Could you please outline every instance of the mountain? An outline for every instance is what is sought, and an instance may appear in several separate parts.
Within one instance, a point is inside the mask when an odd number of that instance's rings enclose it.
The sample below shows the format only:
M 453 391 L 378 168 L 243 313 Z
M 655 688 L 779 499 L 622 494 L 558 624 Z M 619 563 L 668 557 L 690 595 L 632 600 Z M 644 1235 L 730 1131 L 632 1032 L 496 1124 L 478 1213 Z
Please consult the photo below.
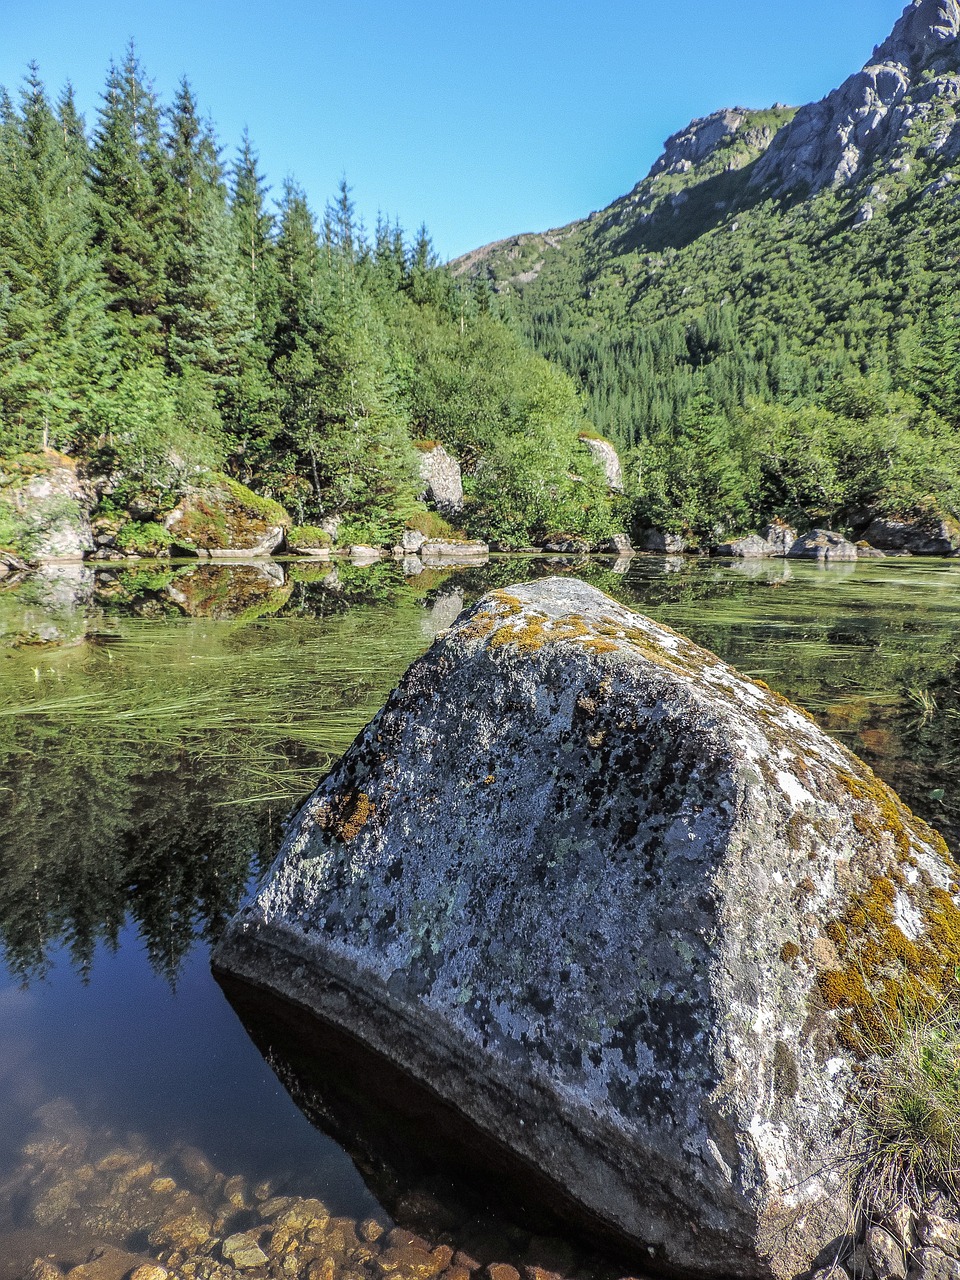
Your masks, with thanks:
M 523 234 L 476 250 L 450 264 L 454 275 L 493 287 L 536 349 L 560 363 L 580 382 L 595 426 L 623 446 L 641 451 L 640 467 L 686 430 L 696 457 L 698 438 L 735 451 L 763 404 L 795 415 L 783 430 L 810 434 L 796 414 L 833 413 L 849 424 L 906 415 L 918 431 L 921 419 L 960 428 L 960 310 L 957 269 L 960 246 L 960 3 L 956 0 L 915 0 L 861 70 L 821 101 L 800 108 L 728 109 L 694 121 L 667 141 L 663 155 L 631 192 L 580 221 L 542 234 Z M 918 473 L 900 507 L 927 497 L 942 508 L 960 484 Z M 868 492 L 796 503 L 809 515 L 850 512 L 858 501 L 878 502 L 876 486 Z M 749 500 L 754 511 L 770 506 L 766 499 Z M 835 469 L 856 464 L 830 455 Z M 729 512 L 719 524 L 737 522 Z

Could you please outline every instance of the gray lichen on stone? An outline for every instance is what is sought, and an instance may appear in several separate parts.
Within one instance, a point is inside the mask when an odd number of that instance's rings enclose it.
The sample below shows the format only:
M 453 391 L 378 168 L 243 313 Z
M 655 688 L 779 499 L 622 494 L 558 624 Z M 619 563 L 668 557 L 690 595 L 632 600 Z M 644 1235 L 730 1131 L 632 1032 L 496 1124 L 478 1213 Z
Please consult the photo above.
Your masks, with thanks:
M 701 1275 L 795 1276 L 808 1269 L 847 1226 L 838 1132 L 849 1117 L 850 1056 L 840 1034 L 844 1010 L 823 1000 L 820 979 L 843 965 L 824 929 L 895 855 L 875 816 L 889 794 L 867 769 L 795 707 L 667 628 L 632 612 L 577 580 L 553 579 L 490 594 L 409 669 L 387 704 L 301 810 L 269 875 L 231 925 L 215 964 L 308 1006 L 385 1053 L 558 1184 L 570 1199 L 649 1250 L 657 1264 Z M 924 823 L 906 821 L 898 835 L 930 884 L 948 890 L 956 870 Z

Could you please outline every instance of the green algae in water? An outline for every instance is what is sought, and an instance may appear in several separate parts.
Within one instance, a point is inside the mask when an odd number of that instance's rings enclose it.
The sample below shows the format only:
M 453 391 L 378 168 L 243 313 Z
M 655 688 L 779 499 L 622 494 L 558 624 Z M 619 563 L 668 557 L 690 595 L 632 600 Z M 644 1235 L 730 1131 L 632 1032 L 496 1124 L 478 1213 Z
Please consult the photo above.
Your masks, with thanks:
M 406 582 L 396 566 L 331 567 L 167 566 L 53 576 L 0 594 L 0 630 L 20 646 L 0 654 L 0 942 L 13 986 L 1 988 L 0 1063 L 17 1060 L 16 983 L 30 987 L 22 996 L 52 1069 L 37 1065 L 26 1093 L 31 1108 L 55 1077 L 61 1089 L 80 1098 L 110 1080 L 106 1112 L 151 1135 L 159 1152 L 168 1129 L 231 1149 L 219 1167 L 240 1170 L 251 1185 L 294 1161 L 304 1119 L 272 1110 L 277 1086 L 254 1048 L 232 1034 L 203 956 L 250 880 L 279 846 L 282 821 L 383 702 L 407 665 L 458 612 L 488 590 L 556 572 L 575 573 L 637 610 L 662 621 L 807 708 L 958 846 L 960 810 L 953 786 L 960 698 L 956 639 L 960 631 L 960 565 L 947 562 L 876 562 L 834 569 L 775 563 L 746 574 L 741 566 L 637 559 L 624 577 L 602 562 L 570 564 L 516 558 L 482 569 L 426 574 Z M 297 1192 L 325 1197 L 341 1175 L 331 1154 L 318 1159 Z M 15 1167 L 24 1124 L 0 1127 L 0 1166 Z M 118 995 L 102 1006 L 102 978 Z M 918 711 L 918 688 L 933 713 Z M 269 1131 L 283 1135 L 270 1152 Z

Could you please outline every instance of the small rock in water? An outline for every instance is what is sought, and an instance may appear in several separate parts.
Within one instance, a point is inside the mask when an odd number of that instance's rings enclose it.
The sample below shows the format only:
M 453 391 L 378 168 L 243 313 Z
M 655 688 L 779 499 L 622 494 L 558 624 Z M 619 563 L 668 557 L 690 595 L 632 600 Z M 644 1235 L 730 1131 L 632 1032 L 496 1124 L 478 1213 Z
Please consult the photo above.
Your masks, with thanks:
M 37 1258 L 32 1265 L 27 1275 L 27 1280 L 63 1280 L 64 1273 L 52 1260 L 44 1258 Z
M 359 1234 L 362 1239 L 369 1243 L 373 1243 L 379 1240 L 384 1234 L 384 1226 L 374 1218 L 368 1218 L 361 1223 L 359 1229 Z
M 157 1264 L 144 1264 L 136 1269 L 130 1276 L 129 1280 L 169 1280 L 169 1272 L 163 1267 Z
M 224 1185 L 223 1192 L 225 1198 L 235 1209 L 243 1209 L 248 1207 L 247 1185 L 244 1179 L 240 1176 L 236 1176 L 229 1179 Z
M 520 1276 L 517 1270 L 513 1267 L 509 1265 L 500 1263 L 490 1264 L 486 1269 L 488 1280 L 520 1280 Z
M 245 1232 L 231 1236 L 222 1244 L 222 1253 L 225 1261 L 230 1262 L 236 1269 L 243 1270 L 254 1269 L 268 1264 L 269 1259 L 260 1247 L 255 1237 Z

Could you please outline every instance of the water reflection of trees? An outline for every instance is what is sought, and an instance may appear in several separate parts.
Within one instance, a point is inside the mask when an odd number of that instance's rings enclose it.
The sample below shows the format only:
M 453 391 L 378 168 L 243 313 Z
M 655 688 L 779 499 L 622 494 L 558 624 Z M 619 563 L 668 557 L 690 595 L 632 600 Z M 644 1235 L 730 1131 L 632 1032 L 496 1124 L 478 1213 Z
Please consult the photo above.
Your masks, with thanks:
M 172 979 L 196 937 L 213 937 L 236 904 L 249 875 L 277 848 L 281 820 L 375 711 L 408 663 L 457 612 L 489 589 L 552 573 L 576 574 L 641 611 L 659 618 L 813 711 L 827 729 L 864 757 L 957 846 L 960 842 L 960 797 L 954 788 L 960 721 L 958 566 L 865 566 L 846 578 L 808 566 L 769 565 L 750 576 L 724 565 L 684 562 L 668 574 L 658 560 L 637 560 L 625 576 L 608 563 L 517 558 L 497 560 L 485 569 L 430 571 L 407 580 L 394 563 L 362 568 L 350 565 L 139 567 L 83 574 L 77 598 L 43 588 L 93 642 L 70 647 L 13 649 L 0 664 L 0 937 L 9 967 L 24 981 L 43 973 L 52 949 L 64 943 L 80 971 L 89 971 L 98 944 L 114 945 L 126 919 L 137 922 L 155 968 Z M 42 603 L 36 587 L 26 589 L 25 604 L 34 633 L 42 629 Z M 5 618 L 16 614 L 16 593 L 6 593 Z

